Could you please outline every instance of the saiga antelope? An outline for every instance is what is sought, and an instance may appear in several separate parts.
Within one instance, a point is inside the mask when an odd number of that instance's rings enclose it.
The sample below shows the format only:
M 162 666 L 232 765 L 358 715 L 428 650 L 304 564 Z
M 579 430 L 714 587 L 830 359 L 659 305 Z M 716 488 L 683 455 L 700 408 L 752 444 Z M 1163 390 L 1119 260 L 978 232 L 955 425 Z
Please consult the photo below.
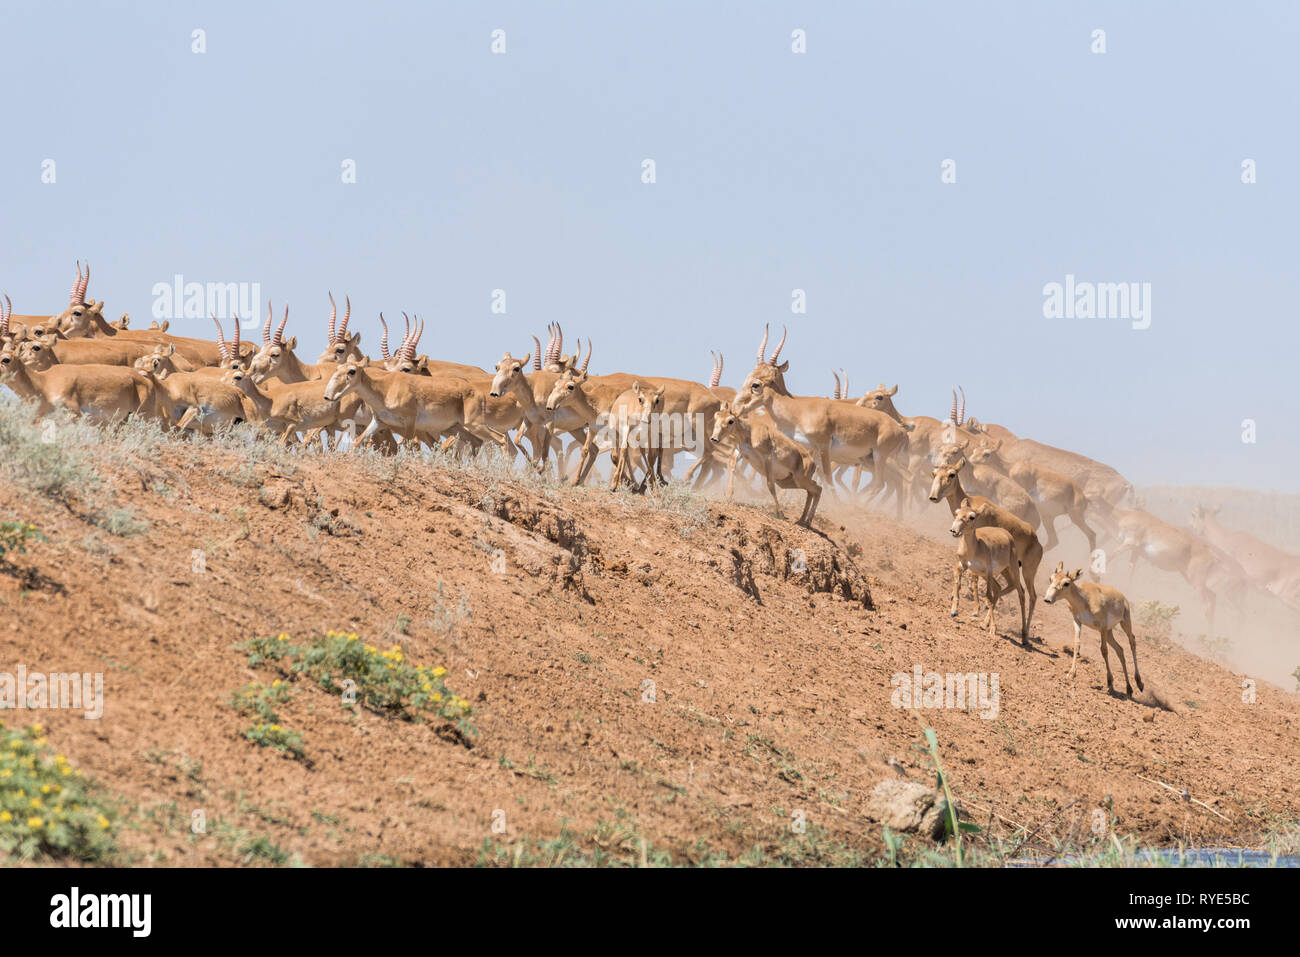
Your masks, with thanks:
M 1123 649 L 1113 635 L 1114 628 L 1118 626 L 1127 634 L 1134 663 L 1134 678 L 1140 691 L 1144 690 L 1136 650 L 1136 640 L 1132 627 L 1129 603 L 1125 596 L 1115 588 L 1103 584 L 1081 581 L 1082 569 L 1077 569 L 1072 574 L 1065 571 L 1063 562 L 1059 562 L 1049 581 L 1044 597 L 1045 604 L 1052 604 L 1059 595 L 1064 598 L 1072 615 L 1075 631 L 1075 640 L 1072 662 L 1067 677 L 1071 677 L 1075 674 L 1083 624 L 1100 632 L 1102 657 L 1105 665 L 1108 690 L 1114 692 L 1113 677 L 1109 660 L 1108 645 L 1115 647 L 1124 675 L 1127 695 L 1132 696 L 1132 685 L 1129 681 Z
M 822 397 L 794 396 L 787 389 L 784 378 L 789 362 L 777 364 L 785 335 L 770 359 L 764 357 L 768 339 L 766 329 L 758 353 L 758 362 L 738 391 L 732 409 L 742 416 L 762 406 L 785 434 L 811 447 L 825 482 L 833 481 L 833 461 L 856 465 L 870 456 L 874 463 L 872 480 L 866 491 L 871 492 L 892 490 L 896 493 L 898 515 L 903 514 L 903 479 L 893 462 L 907 453 L 907 431 L 883 413 Z
M 1300 558 L 1273 546 L 1245 532 L 1229 530 L 1218 522 L 1219 507 L 1210 508 L 1198 505 L 1192 510 L 1191 529 L 1209 544 L 1227 554 L 1241 566 L 1247 578 L 1252 584 L 1275 597 L 1295 610 L 1300 611 Z
M 717 443 L 730 438 L 736 449 L 765 481 L 774 502 L 777 517 L 784 519 L 776 488 L 799 488 L 805 490 L 806 498 L 797 524 L 811 527 L 823 488 L 815 481 L 816 465 L 811 453 L 786 435 L 769 419 L 755 416 L 743 417 L 734 412 L 729 403 L 723 403 L 715 420 L 711 441 Z
M 959 540 L 957 552 L 958 571 L 954 578 L 953 595 L 950 617 L 958 617 L 961 570 L 969 571 L 974 575 L 984 577 L 989 604 L 987 623 L 990 638 L 996 637 L 995 614 L 996 605 L 1000 595 L 1014 588 L 1018 594 L 1022 623 L 1021 633 L 1023 642 L 1027 643 L 1028 625 L 1026 613 L 1025 590 L 1021 582 L 1020 567 L 1011 533 L 995 525 L 978 525 L 980 514 L 968 498 L 962 501 L 954 513 L 954 520 L 949 532 Z M 1005 579 L 1006 585 L 1000 588 L 996 579 L 1001 574 Z
M 962 486 L 958 465 L 938 465 L 932 471 L 933 478 L 929 499 L 937 503 L 941 497 L 946 499 L 954 516 L 964 502 L 969 502 L 976 513 L 977 526 L 997 525 L 1011 534 L 1017 559 L 1021 566 L 1021 575 L 1028 597 L 1028 610 L 1022 634 L 1022 643 L 1028 646 L 1029 630 L 1036 603 L 1035 577 L 1043 555 L 1043 548 L 1033 529 L 1029 524 L 995 503 L 981 496 L 968 494 Z M 962 569 L 960 564 L 957 569 L 958 585 Z M 999 594 L 1004 594 L 1010 589 L 1004 588 Z
M 984 437 L 977 440 L 968 450 L 969 461 L 976 465 L 986 465 L 1021 486 L 1036 505 L 1047 536 L 1045 550 L 1052 550 L 1059 542 L 1054 526 L 1055 520 L 1065 514 L 1083 532 L 1088 542 L 1090 555 L 1096 548 L 1096 534 L 1086 521 L 1087 498 L 1080 486 L 1070 477 L 1050 468 L 1025 460 L 1010 463 L 999 453 L 1004 440 Z

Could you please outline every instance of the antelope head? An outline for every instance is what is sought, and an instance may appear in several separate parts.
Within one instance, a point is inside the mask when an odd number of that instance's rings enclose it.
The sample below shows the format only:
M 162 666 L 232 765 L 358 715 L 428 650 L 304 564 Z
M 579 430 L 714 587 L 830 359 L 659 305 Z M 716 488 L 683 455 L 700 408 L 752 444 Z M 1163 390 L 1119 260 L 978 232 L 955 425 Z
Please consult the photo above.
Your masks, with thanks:
M 897 420 L 901 420 L 901 416 L 894 405 L 893 397 L 898 391 L 897 384 L 891 388 L 887 388 L 883 382 L 877 388 L 866 393 L 856 402 L 858 406 L 884 412 Z
M 348 359 L 359 358 L 363 355 L 359 347 L 361 336 L 359 332 L 348 335 L 348 326 L 350 319 L 350 297 L 345 297 L 345 315 L 341 324 L 336 330 L 337 311 L 335 302 L 330 292 L 331 308 L 327 328 L 326 347 L 316 362 L 340 364 Z
M 79 261 L 77 267 L 77 278 L 72 285 L 68 307 L 61 313 L 51 319 L 51 324 L 64 338 L 89 337 L 95 334 L 103 320 L 102 313 L 104 302 L 86 299 L 86 290 L 90 275 L 88 263 L 83 277 Z
M 0 383 L 5 382 L 8 378 L 16 373 L 22 364 L 13 343 L 9 342 L 0 347 Z
M 508 350 L 496 366 L 496 371 L 492 381 L 490 392 L 490 397 L 498 397 L 508 393 L 514 384 L 525 381 L 525 370 L 532 357 L 532 352 L 528 353 L 522 358 L 513 358 Z
M 966 530 L 977 518 L 979 513 L 973 506 L 969 498 L 964 498 L 958 508 L 954 513 L 954 520 L 950 528 L 950 532 L 954 538 L 962 536 Z
M 929 501 L 937 503 L 949 490 L 957 479 L 960 469 L 965 463 L 964 459 L 957 463 L 935 466 L 932 470 L 933 481 L 929 495 Z
M 739 413 L 747 412 L 756 406 L 765 403 L 772 393 L 785 395 L 789 394 L 784 382 L 784 372 L 788 370 L 789 361 L 778 364 L 779 355 L 786 341 L 787 331 L 783 330 L 782 338 L 775 351 L 769 358 L 765 356 L 769 335 L 769 329 L 766 325 L 757 355 L 757 363 L 754 369 L 746 378 L 737 392 L 735 411 Z
M 723 400 L 714 419 L 714 427 L 710 439 L 715 443 L 719 443 L 738 427 L 738 416 L 729 404 Z
M 572 371 L 561 374 L 556 381 L 547 399 L 546 410 L 552 414 L 565 405 L 580 398 L 582 394 L 579 387 L 581 379 Z
M 177 371 L 176 367 L 172 360 L 175 350 L 175 346 L 169 343 L 156 346 L 153 353 L 140 357 L 133 363 L 133 367 L 147 376 L 160 380 Z
M 1201 505 L 1197 505 L 1192 509 L 1190 525 L 1192 529 L 1197 535 L 1202 536 L 1205 534 L 1205 527 L 1208 519 L 1212 520 L 1217 519 L 1217 515 L 1220 510 L 1220 507 L 1209 508 Z
M 662 386 L 653 391 L 649 386 L 644 385 L 639 381 L 634 381 L 632 388 L 633 393 L 638 405 L 637 410 L 639 420 L 643 422 L 649 421 L 652 415 L 662 412 L 663 407 L 665 390 Z
M 289 308 L 286 304 L 283 318 L 272 335 L 271 328 L 273 317 L 272 305 L 268 301 L 268 316 L 262 331 L 263 345 L 249 361 L 247 367 L 255 383 L 259 383 L 276 374 L 279 369 L 296 347 L 298 341 L 295 336 L 286 341 L 282 335 L 287 323 Z
M 359 359 L 350 359 L 340 365 L 327 382 L 323 397 L 328 401 L 338 401 L 351 389 L 355 387 L 359 377 L 369 365 L 370 360 L 367 356 Z
M 16 343 L 19 358 L 26 366 L 35 371 L 45 371 L 57 362 L 53 349 L 54 344 L 58 339 L 52 332 L 45 336 Z
M 1001 439 L 992 439 L 983 435 L 980 440 L 969 450 L 968 460 L 974 464 L 980 464 L 996 460 L 1002 444 Z
M 1058 596 L 1064 596 L 1082 576 L 1083 572 L 1081 568 L 1071 573 L 1065 569 L 1063 562 L 1059 562 L 1051 576 L 1043 599 L 1046 604 L 1052 604 Z

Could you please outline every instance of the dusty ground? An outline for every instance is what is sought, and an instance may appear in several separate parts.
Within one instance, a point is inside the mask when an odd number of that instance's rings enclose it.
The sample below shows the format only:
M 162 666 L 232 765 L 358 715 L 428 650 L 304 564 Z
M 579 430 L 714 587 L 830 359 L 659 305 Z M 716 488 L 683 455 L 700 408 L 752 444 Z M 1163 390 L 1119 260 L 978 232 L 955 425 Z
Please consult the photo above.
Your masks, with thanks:
M 1085 637 L 1078 674 L 1067 682 L 1069 617 L 1063 606 L 1038 606 L 1029 651 L 1011 637 L 1015 602 L 1003 605 L 1001 637 L 990 641 L 979 622 L 947 617 L 952 543 L 932 534 L 947 518 L 915 531 L 877 513 L 826 506 L 814 532 L 775 519 L 769 509 L 673 494 L 665 501 L 507 479 L 498 471 L 317 456 L 255 456 L 202 444 L 167 442 L 105 469 L 114 503 L 147 527 L 111 535 L 72 494 L 69 504 L 0 485 L 0 516 L 35 523 L 49 538 L 0 568 L 0 670 L 103 671 L 108 705 L 99 722 L 66 712 L 41 712 L 51 743 L 121 799 L 124 859 L 135 863 L 202 864 L 298 860 L 314 866 L 361 863 L 454 864 L 568 859 L 849 863 L 882 855 L 881 827 L 864 812 L 870 788 L 888 776 L 934 782 L 917 714 L 890 705 L 894 672 L 997 672 L 1001 707 L 996 721 L 960 709 L 918 712 L 936 730 L 949 780 L 972 818 L 998 835 L 1030 827 L 1033 845 L 1088 841 L 1093 809 L 1113 806 L 1114 830 L 1152 842 L 1250 843 L 1279 823 L 1300 820 L 1300 697 L 1265 683 L 1243 704 L 1242 677 L 1139 628 L 1138 653 L 1148 692 L 1132 700 L 1107 693 L 1095 634 Z M 437 728 L 343 708 L 327 692 L 303 683 L 282 718 L 305 738 L 307 762 L 279 756 L 242 738 L 247 721 L 223 703 L 236 688 L 273 676 L 231 646 L 251 636 L 339 629 L 449 669 L 448 684 L 473 703 L 477 734 L 468 748 Z M 1218 815 L 1142 778 L 1188 790 Z M 207 834 L 190 836 L 193 810 L 206 812 Z M 801 835 L 790 828 L 796 810 L 810 825 Z

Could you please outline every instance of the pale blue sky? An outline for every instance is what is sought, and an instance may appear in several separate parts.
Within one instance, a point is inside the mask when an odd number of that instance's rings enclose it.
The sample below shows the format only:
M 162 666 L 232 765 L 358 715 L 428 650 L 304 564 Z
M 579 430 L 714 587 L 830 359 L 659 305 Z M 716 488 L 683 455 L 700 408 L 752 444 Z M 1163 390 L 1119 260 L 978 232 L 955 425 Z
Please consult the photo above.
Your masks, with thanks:
M 1297 131 L 1300 7 L 1290 3 L 555 3 L 6 3 L 0 21 L 0 284 L 22 313 L 59 309 L 78 257 L 93 263 L 92 296 L 147 323 L 154 284 L 182 272 L 190 281 L 259 282 L 314 358 L 323 343 L 328 290 L 350 294 L 367 345 L 377 340 L 377 313 L 421 312 L 429 322 L 423 352 L 488 367 L 507 347 L 519 353 L 552 319 L 597 342 L 593 370 L 707 377 L 710 347 L 724 350 L 731 385 L 749 370 L 763 323 L 790 324 L 791 387 L 826 394 L 832 365 L 848 367 L 855 392 L 887 379 L 904 413 L 944 414 L 951 384 L 964 383 L 973 415 L 1113 463 L 1137 483 L 1232 484 L 1300 492 L 1295 375 L 1300 139 Z M 1065 278 L 1152 283 L 1153 324 L 1043 318 L 1041 288 Z M 808 314 L 791 315 L 791 289 L 807 290 Z M 492 289 L 507 290 L 508 314 L 490 313 Z M 1258 162 L 1258 184 L 1240 183 L 1242 159 Z M 1239 441 L 1245 417 L 1258 420 L 1258 444 Z M 358 183 L 340 183 L 342 159 L 356 159 Z M 939 182 L 943 159 L 956 159 L 958 183 Z M 508 53 L 490 54 L 491 32 L 505 29 Z M 807 31 L 807 54 L 790 52 L 792 29 Z M 1108 53 L 1089 53 L 1095 28 L 1106 29 Z M 641 161 L 656 160 L 657 184 L 640 183 Z M 207 53 L 191 54 L 192 29 L 206 29 Z M 57 183 L 41 183 L 41 162 L 57 161 Z M 188 321 L 176 330 L 208 336 L 211 323 Z

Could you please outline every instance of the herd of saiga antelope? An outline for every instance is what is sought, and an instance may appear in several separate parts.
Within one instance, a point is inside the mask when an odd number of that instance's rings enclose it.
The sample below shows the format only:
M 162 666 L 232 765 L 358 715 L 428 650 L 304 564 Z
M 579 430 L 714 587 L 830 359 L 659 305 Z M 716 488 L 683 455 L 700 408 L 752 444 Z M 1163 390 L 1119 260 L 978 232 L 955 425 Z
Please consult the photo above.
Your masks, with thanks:
M 544 353 L 539 342 L 521 359 L 506 352 L 494 371 L 415 355 L 424 327 L 408 322 L 400 346 L 391 354 L 383 315 L 382 359 L 373 361 L 360 350 L 360 333 L 349 334 L 350 298 L 341 324 L 331 294 L 326 349 L 314 364 L 296 357 L 297 337 L 283 338 L 289 310 L 274 330 L 270 305 L 260 347 L 241 340 L 238 319 L 230 342 L 217 319 L 217 341 L 169 335 L 166 324 L 131 331 L 127 315 L 112 325 L 103 318 L 103 302 L 85 299 L 90 273 L 78 265 L 68 307 L 57 315 L 13 315 L 7 295 L 0 309 L 0 382 L 39 406 L 39 417 L 59 408 L 111 422 L 136 414 L 203 435 L 242 422 L 258 423 L 286 443 L 319 439 L 326 450 L 338 433 L 365 427 L 353 443 L 395 452 L 401 442 L 477 450 L 490 441 L 512 458 L 526 437 L 534 466 L 545 470 L 553 448 L 562 480 L 572 452 L 582 450 L 571 484 L 585 483 L 600 452 L 611 454 L 611 490 L 642 475 L 638 488 L 664 482 L 675 455 L 688 449 L 684 430 L 655 429 L 656 420 L 701 423 L 711 443 L 689 443 L 700 456 L 684 476 L 698 488 L 726 474 L 728 499 L 741 461 L 764 480 L 781 516 L 777 487 L 807 492 L 799 523 L 811 524 L 825 481 L 846 493 L 858 492 L 863 469 L 872 475 L 863 495 L 895 498 L 899 516 L 917 500 L 948 501 L 958 542 L 951 614 L 957 616 L 962 572 L 985 580 L 990 636 L 999 597 L 1017 591 L 1025 645 L 1037 597 L 1035 578 L 1045 550 L 1057 547 L 1055 520 L 1067 515 L 1095 549 L 1097 539 L 1089 518 L 1120 543 L 1108 558 L 1130 553 L 1130 573 L 1142 556 L 1159 569 L 1181 573 L 1204 600 L 1211 629 L 1219 593 L 1242 603 L 1247 585 L 1256 587 L 1300 611 L 1300 559 L 1247 535 L 1221 527 L 1212 509 L 1196 508 L 1190 533 L 1136 509 L 1120 508 L 1134 489 L 1117 471 L 1101 463 L 967 418 L 955 395 L 948 420 L 901 416 L 884 384 L 855 400 L 848 397 L 847 374 L 831 398 L 791 395 L 783 379 L 790 362 L 778 362 L 786 335 L 769 358 L 765 330 L 754 368 L 737 391 L 721 386 L 722 357 L 716 354 L 710 382 L 619 374 L 589 375 L 591 352 L 566 355 L 557 323 Z M 1066 600 L 1075 623 L 1074 672 L 1083 624 L 1099 631 L 1108 684 L 1114 689 L 1107 646 L 1115 648 L 1131 695 L 1123 651 L 1111 632 L 1119 626 L 1128 634 L 1138 688 L 1142 688 L 1128 601 L 1116 588 L 1092 582 L 1057 562 L 1043 601 Z M 560 437 L 566 433 L 573 440 L 565 453 Z

